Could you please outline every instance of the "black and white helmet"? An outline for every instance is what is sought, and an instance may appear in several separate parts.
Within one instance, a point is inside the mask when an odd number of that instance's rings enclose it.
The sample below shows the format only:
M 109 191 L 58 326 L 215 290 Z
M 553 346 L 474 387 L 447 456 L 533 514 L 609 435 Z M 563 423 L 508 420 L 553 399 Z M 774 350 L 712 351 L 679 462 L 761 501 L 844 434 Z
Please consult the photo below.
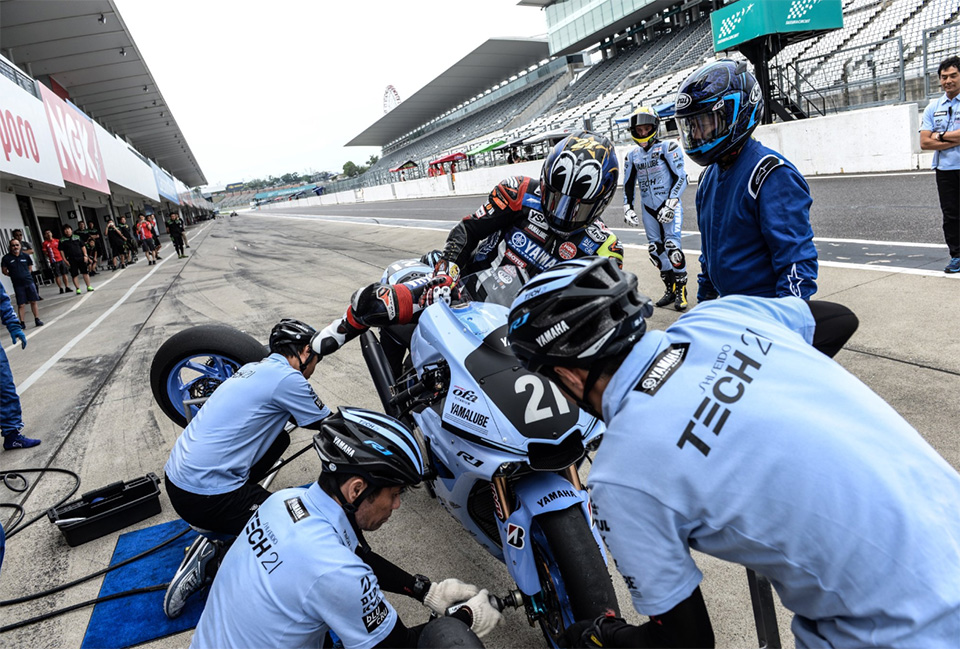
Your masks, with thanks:
M 292 345 L 298 349 L 302 349 L 302 346 L 309 343 L 316 332 L 314 328 L 300 321 L 294 319 L 284 318 L 276 325 L 272 329 L 269 340 L 269 345 L 271 353 L 282 352 L 284 345 Z
M 324 473 L 358 475 L 374 487 L 405 486 L 414 486 L 420 483 L 425 472 L 425 461 L 420 445 L 410 430 L 401 422 L 389 416 L 370 410 L 342 406 L 336 414 L 329 417 L 322 422 L 320 432 L 314 436 L 314 446 L 321 460 Z
M 638 292 L 636 275 L 620 270 L 613 258 L 591 257 L 563 262 L 540 274 L 524 286 L 512 305 L 509 317 L 508 338 L 513 352 L 524 366 L 531 371 L 538 371 L 545 366 L 594 367 L 601 361 L 621 353 L 642 337 L 646 330 L 645 318 L 652 316 L 653 309 L 650 299 Z

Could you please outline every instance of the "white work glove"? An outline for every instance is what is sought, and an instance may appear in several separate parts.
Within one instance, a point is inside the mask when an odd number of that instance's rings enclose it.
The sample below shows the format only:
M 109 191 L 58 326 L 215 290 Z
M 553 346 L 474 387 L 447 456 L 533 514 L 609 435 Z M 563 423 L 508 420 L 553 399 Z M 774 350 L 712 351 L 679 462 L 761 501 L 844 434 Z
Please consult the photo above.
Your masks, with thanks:
M 657 220 L 662 224 L 669 224 L 674 220 L 676 208 L 679 204 L 679 199 L 675 198 L 671 198 L 666 200 L 662 206 L 660 207 L 656 216 Z
M 628 204 L 624 204 L 624 220 L 628 225 L 635 226 L 639 226 L 639 221 L 636 213 Z
M 483 589 L 464 604 L 464 607 L 469 608 L 473 620 L 470 628 L 477 636 L 482 638 L 495 628 L 495 627 L 504 623 L 503 615 L 489 603 L 489 593 L 487 589 Z
M 472 584 L 468 584 L 456 578 L 449 578 L 437 583 L 431 583 L 422 603 L 438 615 L 444 615 L 447 609 L 454 605 L 474 597 L 479 591 L 478 587 Z

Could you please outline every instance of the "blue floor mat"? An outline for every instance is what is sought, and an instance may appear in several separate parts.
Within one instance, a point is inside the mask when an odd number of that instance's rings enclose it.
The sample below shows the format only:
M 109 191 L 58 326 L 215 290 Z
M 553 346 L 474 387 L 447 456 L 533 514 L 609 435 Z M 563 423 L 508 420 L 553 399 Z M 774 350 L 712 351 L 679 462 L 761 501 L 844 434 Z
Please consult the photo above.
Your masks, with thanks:
M 163 611 L 164 590 L 136 595 L 98 604 L 94 608 L 82 645 L 82 649 L 117 649 L 132 646 L 194 628 L 199 621 L 209 589 L 205 589 L 189 598 L 182 614 L 174 620 L 167 619 Z M 132 589 L 166 583 L 170 581 L 184 557 L 184 550 L 198 535 L 190 530 L 187 534 L 154 553 L 106 575 L 98 595 L 103 596 Z M 180 519 L 122 535 L 118 539 L 110 565 L 114 565 L 146 550 L 189 527 Z

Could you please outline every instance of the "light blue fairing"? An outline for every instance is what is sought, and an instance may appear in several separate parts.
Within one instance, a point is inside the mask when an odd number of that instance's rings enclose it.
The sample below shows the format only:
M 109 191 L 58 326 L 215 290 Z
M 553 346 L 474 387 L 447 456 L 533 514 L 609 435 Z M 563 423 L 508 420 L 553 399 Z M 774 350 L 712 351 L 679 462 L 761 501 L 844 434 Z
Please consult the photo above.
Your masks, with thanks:
M 489 483 L 500 466 L 507 463 L 529 464 L 528 447 L 531 443 L 559 445 L 571 435 L 580 436 L 585 444 L 603 434 L 604 426 L 589 414 L 574 409 L 555 386 L 522 370 L 509 352 L 505 336 L 489 336 L 507 324 L 508 308 L 494 304 L 475 302 L 451 306 L 441 303 L 428 307 L 422 314 L 411 341 L 411 357 L 419 374 L 425 365 L 446 361 L 450 371 L 450 385 L 446 398 L 412 416 L 429 442 L 432 455 L 447 469 L 433 483 L 439 502 L 492 554 L 504 562 L 523 593 L 533 595 L 541 591 L 531 544 L 533 518 L 539 514 L 579 506 L 588 521 L 604 558 L 603 546 L 592 523 L 586 490 L 575 490 L 569 481 L 554 472 L 526 472 L 508 480 L 517 499 L 507 520 L 496 519 L 500 539 L 491 539 L 471 517 L 467 503 L 478 482 Z M 515 421 L 519 413 L 534 420 L 527 433 L 536 428 L 554 430 L 555 436 L 525 437 L 488 394 L 488 390 L 498 390 L 500 407 L 512 407 Z M 469 356 L 486 344 L 485 354 L 504 365 L 477 379 L 466 367 Z M 549 428 L 552 421 L 565 422 L 559 430 Z M 510 390 L 510 380 L 526 389 Z M 517 540 L 517 528 L 522 529 L 523 543 Z M 528 385 L 541 380 L 540 387 Z
M 592 520 L 587 490 L 575 490 L 569 481 L 554 473 L 538 473 L 525 476 L 513 485 L 520 505 L 505 522 L 500 522 L 500 534 L 507 567 L 522 593 L 534 596 L 541 588 L 530 541 L 534 517 L 547 512 L 558 511 L 579 506 L 591 526 L 591 530 L 602 556 L 606 558 L 601 538 Z M 518 528 L 523 539 L 522 544 L 517 542 Z M 513 539 L 507 538 L 512 533 Z

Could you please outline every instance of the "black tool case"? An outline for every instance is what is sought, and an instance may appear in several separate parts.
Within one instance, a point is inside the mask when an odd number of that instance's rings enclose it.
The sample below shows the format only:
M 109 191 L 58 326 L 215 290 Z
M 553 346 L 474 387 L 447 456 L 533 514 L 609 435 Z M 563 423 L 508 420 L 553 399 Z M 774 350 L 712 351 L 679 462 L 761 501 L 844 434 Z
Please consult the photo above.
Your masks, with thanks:
M 47 513 L 49 520 L 58 526 L 70 546 L 74 547 L 136 523 L 161 512 L 159 497 L 159 478 L 152 472 L 145 476 L 125 482 L 116 482 L 99 489 L 86 493 L 78 500 L 49 509 Z

